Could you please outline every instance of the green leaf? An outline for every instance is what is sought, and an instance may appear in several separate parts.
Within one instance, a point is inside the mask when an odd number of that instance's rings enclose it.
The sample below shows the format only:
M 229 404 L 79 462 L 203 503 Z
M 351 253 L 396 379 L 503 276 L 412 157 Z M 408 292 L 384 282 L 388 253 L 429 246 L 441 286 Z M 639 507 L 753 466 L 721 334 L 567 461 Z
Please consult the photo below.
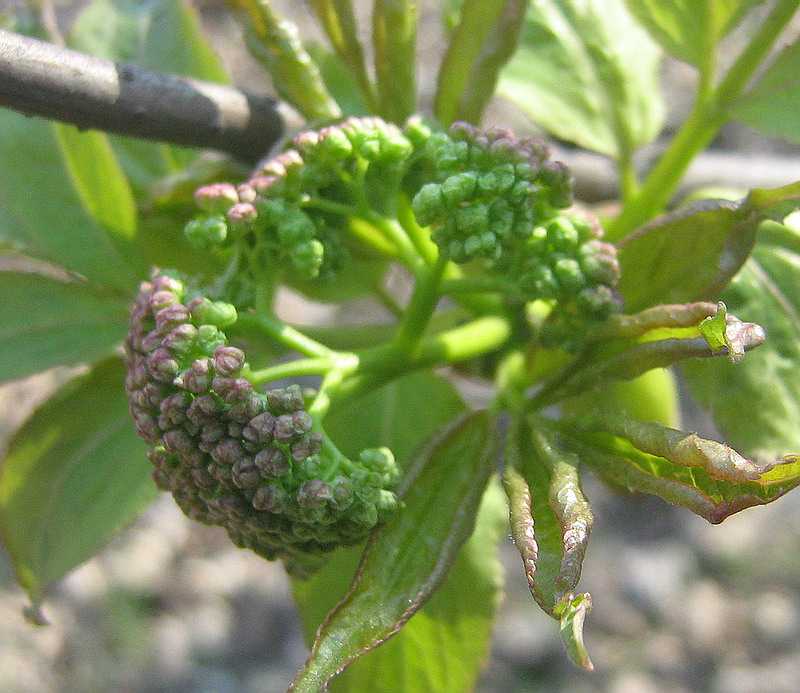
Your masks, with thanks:
M 124 338 L 128 321 L 127 302 L 115 295 L 99 293 L 86 284 L 61 281 L 37 274 L 16 272 L 0 272 L 0 294 L 4 299 L 0 302 L 0 350 L 5 356 L 0 362 L 0 382 L 17 379 L 55 366 L 83 362 L 91 362 L 108 353 Z
M 330 683 L 332 693 L 358 693 L 369 690 L 375 693 L 459 693 L 473 690 L 476 678 L 488 655 L 494 614 L 500 595 L 503 571 L 497 555 L 497 545 L 506 528 L 506 510 L 501 490 L 493 483 L 484 496 L 476 522 L 476 529 L 459 554 L 453 572 L 432 597 L 393 638 L 354 662 Z M 360 549 L 336 553 L 329 564 L 309 582 L 294 582 L 294 590 L 308 642 L 313 642 L 316 629 L 328 611 L 335 606 L 345 593 L 358 565 Z
M 565 425 L 561 431 L 567 444 L 602 477 L 614 486 L 659 496 L 671 503 L 683 506 L 712 523 L 719 523 L 732 514 L 753 506 L 770 503 L 800 485 L 800 457 L 790 456 L 778 461 L 772 469 L 754 479 L 739 481 L 712 478 L 706 469 L 696 466 L 688 467 L 639 448 L 637 441 L 605 433 L 587 433 L 572 425 Z M 715 445 L 721 445 L 712 441 L 705 441 Z
M 3 181 L 3 194 L 0 198 L 0 243 L 81 274 L 91 281 L 106 284 L 128 292 L 134 287 L 143 266 L 135 241 L 136 217 L 134 198 L 106 137 L 98 131 L 79 132 L 72 126 L 52 123 L 4 110 L 0 114 L 0 129 L 4 133 L 0 143 L 0 177 Z
M 800 41 L 796 41 L 784 49 L 762 75 L 754 87 L 740 96 L 733 106 L 732 113 L 734 118 L 767 135 L 783 138 L 791 142 L 800 143 L 800 124 L 796 115 L 800 106 Z
M 192 6 L 182 0 L 146 0 L 142 2 L 127 0 L 96 0 L 82 11 L 71 28 L 69 39 L 70 47 L 89 54 L 121 62 L 137 64 L 152 70 L 226 84 L 229 80 L 221 63 L 203 36 L 198 16 Z M 144 196 L 154 180 L 178 172 L 197 156 L 198 150 L 116 136 L 111 136 L 110 140 L 138 195 Z
M 658 84 L 660 49 L 629 14 L 623 0 L 531 0 L 519 50 L 502 73 L 499 87 L 500 93 L 518 106 L 536 123 L 557 137 L 616 158 L 627 158 L 636 147 L 652 141 L 659 133 L 663 122 L 664 110 Z
M 580 487 L 575 456 L 559 448 L 554 441 L 534 424 L 516 418 L 512 423 L 506 441 L 504 482 L 509 502 L 512 536 L 519 550 L 530 589 L 534 598 L 544 611 L 560 622 L 562 636 L 569 655 L 577 665 L 589 670 L 593 668 L 583 645 L 582 630 L 583 620 L 592 603 L 588 595 L 574 595 L 594 518 Z
M 458 393 L 448 380 L 428 371 L 420 371 L 402 377 L 343 406 L 335 406 L 325 420 L 325 430 L 345 454 L 354 457 L 365 448 L 380 446 L 390 447 L 402 468 L 407 468 L 415 450 L 457 416 L 465 411 L 466 406 Z
M 517 47 L 528 0 L 467 0 L 461 9 L 459 21 L 450 39 L 447 50 L 438 74 L 434 111 L 439 120 L 446 126 L 457 120 L 479 123 L 484 109 L 494 93 L 500 70 L 510 59 Z
M 40 603 L 48 587 L 91 556 L 157 494 L 149 474 L 144 444 L 135 434 L 122 384 L 125 370 L 121 359 L 115 357 L 98 365 L 89 374 L 71 380 L 40 407 L 12 438 L 5 461 L 0 469 L 0 534 L 20 581 L 35 605 Z
M 619 289 L 624 298 L 626 312 L 633 313 L 661 304 L 685 303 L 695 301 L 716 301 L 720 293 L 747 258 L 753 246 L 761 217 L 749 204 L 716 200 L 701 202 L 663 216 L 620 241 L 618 254 L 621 270 Z
M 756 246 L 751 257 L 723 295 L 726 304 L 741 317 L 756 318 L 766 331 L 767 339 L 763 345 L 745 357 L 741 363 L 685 364 L 684 369 L 693 393 L 700 402 L 711 409 L 715 422 L 730 443 L 749 456 L 767 460 L 800 450 L 800 287 L 796 278 L 800 275 L 800 230 L 772 222 L 764 222 Z
M 762 0 L 626 0 L 629 10 L 659 44 L 671 55 L 701 68 L 714 64 L 717 45 L 739 22 L 748 11 Z
M 295 691 L 317 691 L 350 662 L 381 644 L 399 630 L 421 607 L 444 581 L 453 568 L 458 553 L 472 532 L 479 504 L 495 464 L 495 435 L 492 418 L 485 411 L 462 416 L 422 453 L 416 466 L 405 478 L 401 490 L 404 508 L 369 540 L 357 577 L 347 595 L 321 626 L 309 660 L 291 687 Z

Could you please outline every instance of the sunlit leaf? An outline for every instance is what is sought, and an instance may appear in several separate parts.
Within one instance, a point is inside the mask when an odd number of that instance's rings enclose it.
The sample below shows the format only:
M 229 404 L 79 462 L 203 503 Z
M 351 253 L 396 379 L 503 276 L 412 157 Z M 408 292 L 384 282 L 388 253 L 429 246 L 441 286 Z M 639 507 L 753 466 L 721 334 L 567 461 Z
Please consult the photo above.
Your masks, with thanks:
M 664 111 L 658 83 L 660 49 L 628 13 L 623 0 L 531 0 L 524 26 L 520 48 L 501 74 L 499 93 L 513 102 L 536 123 L 557 137 L 613 157 L 627 157 L 636 147 L 654 140 L 662 127 Z
M 461 418 L 446 430 L 422 453 L 415 467 L 404 479 L 401 493 L 404 506 L 368 543 L 357 577 L 343 601 L 331 612 L 320 628 L 309 660 L 293 684 L 294 691 L 318 691 L 341 669 L 351 661 L 375 648 L 399 630 L 422 606 L 450 574 L 459 551 L 472 532 L 479 504 L 494 466 L 495 438 L 491 417 L 485 413 L 476 413 Z

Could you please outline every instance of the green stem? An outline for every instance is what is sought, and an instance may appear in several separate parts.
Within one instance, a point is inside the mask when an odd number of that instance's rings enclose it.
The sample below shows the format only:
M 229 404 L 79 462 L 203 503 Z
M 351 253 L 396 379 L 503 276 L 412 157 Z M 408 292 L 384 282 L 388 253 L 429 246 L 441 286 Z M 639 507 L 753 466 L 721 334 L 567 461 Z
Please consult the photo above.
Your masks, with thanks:
M 380 112 L 385 119 L 397 123 L 403 123 L 416 109 L 416 36 L 419 10 L 417 0 L 374 0 L 373 13 L 373 40 Z
M 432 266 L 419 278 L 411 299 L 399 328 L 395 344 L 401 351 L 411 354 L 415 353 L 419 346 L 441 295 L 441 284 L 444 273 L 449 261 L 441 255 Z
M 442 285 L 442 292 L 447 294 L 456 296 L 467 293 L 493 293 L 516 294 L 516 288 L 512 282 L 503 279 L 499 277 L 483 276 L 463 276 L 454 278 L 445 278 Z
M 245 377 L 255 386 L 260 386 L 277 380 L 305 375 L 326 375 L 333 367 L 333 361 L 329 358 L 304 358 L 274 365 L 263 369 L 245 373 Z
M 229 331 L 234 332 L 242 330 L 251 330 L 256 331 L 310 358 L 332 360 L 342 355 L 314 340 L 271 315 L 265 314 L 240 313 L 236 323 Z
M 433 264 L 439 256 L 438 246 L 431 240 L 429 229 L 418 224 L 412 209 L 410 201 L 404 193 L 398 194 L 397 207 L 398 221 L 419 254 L 424 259 L 427 264 Z
M 795 13 L 800 4 L 800 0 L 779 0 L 717 88 L 710 91 L 708 99 L 699 94 L 693 109 L 676 134 L 667 150 L 647 177 L 637 194 L 627 201 L 620 215 L 610 223 L 607 229 L 607 237 L 614 242 L 651 219 L 666 206 L 693 158 L 706 147 L 729 118 L 729 109 L 742 92 L 760 65 L 779 35 Z

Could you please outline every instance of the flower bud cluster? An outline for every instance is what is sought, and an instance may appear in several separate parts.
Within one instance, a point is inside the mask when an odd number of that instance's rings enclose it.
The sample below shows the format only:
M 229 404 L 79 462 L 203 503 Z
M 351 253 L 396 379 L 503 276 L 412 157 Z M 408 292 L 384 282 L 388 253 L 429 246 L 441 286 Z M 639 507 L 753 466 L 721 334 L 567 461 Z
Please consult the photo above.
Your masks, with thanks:
M 340 231 L 346 220 L 323 202 L 342 204 L 360 203 L 365 196 L 370 205 L 378 209 L 382 206 L 381 193 L 396 195 L 399 177 L 390 173 L 402 172 L 402 167 L 413 151 L 413 146 L 397 127 L 376 118 L 349 118 L 342 123 L 303 133 L 294 138 L 290 147 L 261 166 L 248 181 L 237 187 L 227 184 L 211 184 L 198 189 L 194 197 L 203 214 L 189 223 L 184 230 L 188 239 L 199 248 L 209 248 L 235 238 L 244 244 L 259 266 L 290 268 L 301 279 L 332 278 L 341 267 L 345 254 Z
M 399 474 L 389 449 L 364 450 L 356 461 L 330 455 L 324 438 L 315 431 L 299 386 L 257 392 L 245 375 L 248 369 L 243 351 L 228 344 L 224 329 L 237 321 L 235 307 L 199 296 L 192 298 L 181 280 L 163 273 L 142 284 L 132 314 L 126 345 L 127 367 L 126 390 L 139 435 L 149 444 L 148 457 L 155 468 L 153 475 L 158 487 L 171 493 L 188 517 L 225 528 L 235 543 L 270 559 L 297 559 L 358 541 L 393 511 L 397 501 L 390 489 Z
M 501 259 L 495 268 L 512 278 L 523 300 L 554 299 L 562 306 L 572 305 L 575 311 L 584 318 L 602 320 L 618 306 L 614 291 L 620 272 L 615 246 L 600 240 L 602 232 L 598 224 L 588 218 L 565 213 L 535 227 L 525 241 L 517 249 L 515 254 Z
M 509 130 L 497 128 L 481 131 L 466 123 L 455 123 L 448 133 L 430 133 L 426 139 L 424 130 L 417 122 L 409 131 L 409 136 L 424 144 L 427 158 L 431 161 L 433 181 L 423 185 L 412 200 L 412 207 L 419 224 L 432 228 L 432 237 L 444 255 L 455 262 L 464 263 L 477 259 L 496 260 L 530 235 L 535 226 L 571 204 L 571 184 L 569 175 L 562 163 L 548 160 L 550 150 L 541 142 L 532 138 L 516 138 Z

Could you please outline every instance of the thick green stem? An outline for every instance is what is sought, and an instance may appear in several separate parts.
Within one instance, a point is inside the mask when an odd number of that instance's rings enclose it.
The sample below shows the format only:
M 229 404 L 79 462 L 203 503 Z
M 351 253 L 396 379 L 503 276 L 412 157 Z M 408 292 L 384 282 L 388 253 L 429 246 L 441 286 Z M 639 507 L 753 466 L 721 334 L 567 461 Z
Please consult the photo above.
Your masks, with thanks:
M 413 354 L 417 351 L 441 295 L 441 285 L 443 276 L 449 261 L 441 255 L 436 261 L 418 280 L 416 287 L 399 328 L 395 343 L 398 348 L 406 353 Z
M 326 375 L 334 365 L 330 358 L 303 358 L 270 366 L 266 368 L 243 374 L 255 386 L 259 386 L 282 379 L 305 375 Z
M 716 89 L 711 90 L 707 99 L 699 95 L 692 111 L 675 136 L 667 150 L 647 177 L 637 194 L 627 201 L 620 215 L 610 223 L 606 231 L 609 239 L 613 241 L 619 239 L 651 219 L 663 209 L 669 201 L 693 158 L 706 147 L 729 118 L 729 109 L 753 76 L 779 35 L 795 13 L 800 4 L 800 0 L 779 0 L 773 8 L 747 46 Z
M 242 330 L 249 330 L 256 331 L 310 358 L 319 359 L 329 359 L 336 358 L 339 354 L 326 346 L 310 338 L 301 332 L 293 328 L 272 315 L 245 313 L 240 313 L 235 326 L 229 330 L 233 333 Z

